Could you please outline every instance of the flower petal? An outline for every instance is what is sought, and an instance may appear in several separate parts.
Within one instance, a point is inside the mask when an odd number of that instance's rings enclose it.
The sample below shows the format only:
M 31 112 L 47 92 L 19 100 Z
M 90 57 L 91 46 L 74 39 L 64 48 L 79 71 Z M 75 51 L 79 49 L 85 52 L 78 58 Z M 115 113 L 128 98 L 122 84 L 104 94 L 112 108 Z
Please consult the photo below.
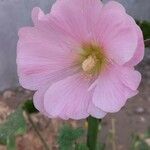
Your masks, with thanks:
M 39 110 L 39 111 L 47 116 L 47 114 L 44 108 L 44 95 L 46 91 L 45 87 L 44 89 L 41 89 L 34 94 L 33 98 L 33 102 L 36 109 Z
M 136 25 L 137 32 L 138 38 L 138 42 L 136 50 L 133 57 L 132 57 L 130 61 L 125 64 L 127 66 L 135 66 L 143 59 L 144 55 L 144 49 L 145 49 L 144 45 L 144 41 L 143 34 L 140 28 Z
M 135 68 L 123 67 L 122 67 L 120 71 L 120 78 L 122 82 L 122 83 L 131 89 L 135 91 L 135 89 L 136 91 L 140 83 L 141 79 L 141 74 L 137 71 L 133 69 Z
M 41 18 L 44 18 L 45 14 L 43 12 L 39 7 L 35 7 L 34 9 L 33 7 L 32 14 L 32 19 L 34 24 L 36 25 Z
M 108 1 L 104 6 L 105 11 L 108 10 L 106 11 L 115 10 L 122 12 L 126 12 L 125 8 L 123 7 L 124 6 L 119 3 L 115 1 Z
M 91 99 L 91 92 L 86 91 L 88 90 L 89 83 L 88 79 L 84 78 L 85 77 L 80 74 L 76 74 L 60 81 L 59 81 L 51 86 L 47 91 L 45 95 L 44 101 L 44 105 L 47 112 L 49 114 L 55 117 L 60 116 L 67 116 L 68 118 L 77 119 L 82 119 L 87 117 L 88 115 L 89 117 L 88 110 L 89 102 Z
M 41 113 L 50 118 L 53 118 L 53 116 L 49 115 L 46 111 L 44 105 L 44 96 L 49 86 L 47 84 L 44 88 L 42 87 L 37 91 L 35 93 L 33 97 L 33 102 L 36 109 Z M 64 117 L 63 119 L 65 119 Z
M 92 33 L 93 27 L 92 29 L 92 24 L 95 24 L 101 11 L 101 9 L 103 5 L 101 1 L 97 0 L 57 0 L 55 4 L 53 6 L 51 10 L 51 15 L 56 17 L 60 22 L 60 23 L 64 25 L 62 27 L 66 26 L 65 27 L 69 33 L 73 35 L 78 41 L 83 42 L 84 42 L 89 39 L 89 37 Z
M 92 116 L 96 118 L 100 118 L 99 119 L 104 117 L 107 113 L 102 110 L 94 105 L 92 101 L 91 101 L 90 105 L 89 103 L 88 113 Z
M 33 97 L 33 100 L 35 108 L 45 115 L 46 116 L 50 118 L 54 118 L 54 117 L 47 113 L 44 106 L 44 96 L 49 86 L 48 85 L 43 88 L 42 87 L 37 91 L 35 93 Z M 62 114 L 59 115 L 61 116 L 56 116 L 61 118 L 63 119 L 66 120 L 68 119 L 68 117 Z
M 18 71 L 20 82 L 21 83 L 23 87 L 33 90 L 37 90 L 41 86 L 47 82 L 56 81 L 61 78 L 66 76 L 69 72 L 70 75 L 69 69 L 70 71 L 74 65 L 74 61 L 76 57 L 75 51 L 74 48 L 78 47 L 76 46 L 74 41 L 69 41 L 72 40 L 69 36 L 70 35 L 64 35 L 63 30 L 61 33 L 61 29 L 59 29 L 55 26 L 54 22 L 51 22 L 53 27 L 54 28 L 50 27 L 50 20 L 48 25 L 44 24 L 43 23 L 41 28 L 41 24 L 39 24 L 35 27 L 30 27 L 22 28 L 19 32 L 19 39 L 17 49 L 17 59 Z
M 95 37 L 98 42 L 102 48 L 105 52 L 108 58 L 114 61 L 119 64 L 123 64 L 128 61 L 132 58 L 135 52 L 137 45 L 137 34 L 135 28 L 135 21 L 125 13 L 124 9 L 119 5 L 121 4 L 113 3 L 107 3 L 102 9 L 100 17 L 99 15 L 99 20 L 97 23 L 95 27 Z M 106 6 L 109 5 L 108 7 Z
M 96 106 L 106 112 L 116 112 L 120 110 L 124 105 L 128 98 L 129 98 L 137 93 L 136 89 L 138 84 L 139 84 L 140 80 L 139 74 L 136 72 L 128 68 L 129 69 L 125 69 L 117 66 L 113 67 L 111 66 L 107 71 L 100 75 L 97 81 L 97 85 L 94 92 L 93 97 L 93 102 L 95 105 Z M 137 79 L 133 80 L 131 80 L 135 77 Z M 125 73 L 125 71 L 129 71 Z

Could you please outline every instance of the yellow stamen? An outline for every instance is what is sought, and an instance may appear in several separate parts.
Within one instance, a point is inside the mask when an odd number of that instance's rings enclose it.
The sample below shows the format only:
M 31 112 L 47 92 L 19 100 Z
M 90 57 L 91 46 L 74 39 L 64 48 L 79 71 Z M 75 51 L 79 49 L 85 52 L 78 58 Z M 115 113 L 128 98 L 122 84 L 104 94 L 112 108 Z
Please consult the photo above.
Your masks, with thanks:
M 95 58 L 91 55 L 86 59 L 84 60 L 82 64 L 82 68 L 85 72 L 89 72 L 90 73 L 93 69 L 95 66 L 97 62 L 96 58 Z

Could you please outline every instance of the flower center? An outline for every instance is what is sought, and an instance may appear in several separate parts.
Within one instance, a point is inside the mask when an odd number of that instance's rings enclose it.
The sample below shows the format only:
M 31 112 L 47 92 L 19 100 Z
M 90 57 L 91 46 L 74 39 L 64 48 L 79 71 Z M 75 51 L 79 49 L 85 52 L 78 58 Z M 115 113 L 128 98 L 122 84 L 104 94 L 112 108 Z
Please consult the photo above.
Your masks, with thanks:
M 106 63 L 106 58 L 104 53 L 100 47 L 96 45 L 92 44 L 86 44 L 84 45 L 83 45 L 81 54 L 80 55 L 80 61 L 82 69 L 85 73 L 93 75 L 97 74 L 101 71 L 103 67 Z
M 88 58 L 83 61 L 82 66 L 83 71 L 88 72 L 90 72 L 92 69 L 93 71 L 93 69 L 95 66 L 97 62 L 97 59 L 92 56 L 88 56 Z

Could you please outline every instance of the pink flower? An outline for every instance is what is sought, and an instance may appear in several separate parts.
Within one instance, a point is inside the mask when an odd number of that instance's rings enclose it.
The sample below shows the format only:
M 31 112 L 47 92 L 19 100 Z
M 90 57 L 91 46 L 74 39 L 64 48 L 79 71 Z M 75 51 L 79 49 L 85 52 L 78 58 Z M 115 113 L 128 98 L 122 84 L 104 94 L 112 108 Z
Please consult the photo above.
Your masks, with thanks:
M 63 119 L 80 119 L 85 118 L 91 115 L 97 118 L 102 118 L 108 113 L 118 112 L 125 104 L 128 98 L 132 97 L 138 93 L 137 89 L 141 80 L 141 74 L 133 68 L 142 60 L 144 53 L 144 46 L 142 32 L 135 22 L 125 11 L 124 7 L 117 2 L 111 1 L 106 4 L 102 4 L 99 0 L 57 0 L 53 6 L 50 13 L 45 15 L 39 8 L 33 8 L 32 17 L 34 23 L 34 27 L 28 27 L 22 28 L 19 32 L 19 39 L 17 51 L 17 61 L 19 78 L 22 86 L 28 89 L 36 91 L 34 98 L 34 104 L 38 110 L 49 117 L 59 117 Z

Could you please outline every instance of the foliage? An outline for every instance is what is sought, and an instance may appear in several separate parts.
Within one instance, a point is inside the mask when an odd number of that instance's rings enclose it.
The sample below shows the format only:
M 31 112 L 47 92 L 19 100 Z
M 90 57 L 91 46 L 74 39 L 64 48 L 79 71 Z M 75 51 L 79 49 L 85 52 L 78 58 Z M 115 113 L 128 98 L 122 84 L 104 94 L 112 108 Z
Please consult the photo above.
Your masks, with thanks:
M 16 150 L 16 141 L 15 143 L 16 138 L 14 136 L 10 136 L 7 140 L 7 150 Z
M 16 150 L 16 144 L 15 140 L 17 135 L 21 135 L 25 133 L 27 128 L 25 119 L 23 115 L 23 111 L 25 110 L 30 113 L 37 112 L 36 110 L 32 111 L 33 105 L 32 101 L 27 101 L 23 107 L 19 107 L 16 111 L 9 115 L 6 121 L 2 124 L 0 124 L 0 144 L 8 145 L 7 146 L 7 150 Z M 81 128 L 72 128 L 72 127 L 68 125 L 63 125 L 59 132 L 58 141 L 58 142 L 60 149 L 61 150 L 88 150 L 88 146 L 87 148 L 86 144 L 82 143 L 80 139 L 81 138 L 84 136 L 84 130 Z M 150 127 L 147 132 L 142 136 L 135 134 L 133 136 L 131 148 L 131 150 L 150 150 L 150 146 L 148 145 L 147 140 L 149 140 L 150 142 Z M 105 150 L 105 145 L 101 143 L 99 143 L 97 149 L 98 150 Z
M 64 127 L 63 125 L 59 132 L 58 141 L 58 145 L 59 143 L 60 150 L 88 150 L 88 148 L 86 144 L 84 143 L 78 142 L 82 140 L 79 139 L 84 136 L 84 130 L 81 128 L 77 128 L 75 129 L 68 125 L 64 125 Z M 97 150 L 103 150 L 105 149 L 105 145 L 101 143 L 98 143 Z
M 76 144 L 75 146 L 75 150 L 88 150 L 88 146 L 87 148 L 86 144 Z
M 28 100 L 24 103 L 23 108 L 24 110 L 30 114 L 33 113 L 37 113 L 39 111 L 34 107 L 33 100 Z
M 105 150 L 105 144 L 101 143 L 98 143 L 97 148 L 97 150 Z
M 141 136 L 134 134 L 133 137 L 132 143 L 131 150 L 150 150 L 150 148 L 149 144 L 145 141 L 149 140 L 150 142 L 150 129 L 144 134 L 145 135 L 141 137 Z
M 36 108 L 34 107 L 33 102 L 32 100 L 27 100 L 23 105 L 22 107 L 18 107 L 16 110 L 16 111 L 9 115 L 7 119 L 4 123 L 0 124 L 0 144 L 8 145 L 7 146 L 7 150 L 16 150 L 16 137 L 17 135 L 21 135 L 25 133 L 27 128 L 25 119 L 23 113 L 24 109 L 27 113 L 31 113 L 38 112 Z
M 60 149 L 61 150 L 71 150 L 75 149 L 75 146 L 78 139 L 83 136 L 84 132 L 82 128 L 77 128 L 75 129 L 68 125 L 65 125 L 60 129 L 58 138 L 58 142 Z M 86 150 L 83 145 L 77 145 L 77 150 L 81 150 L 81 148 L 83 148 L 82 150 Z
M 150 138 L 150 127 L 149 127 L 147 132 L 145 134 L 145 138 Z
M 15 138 L 17 135 L 21 135 L 25 133 L 26 131 L 26 123 L 23 115 L 23 111 L 22 108 L 19 107 L 15 112 L 9 115 L 7 119 L 4 123 L 0 125 L 0 143 L 6 145 L 7 145 L 7 149 L 10 150 L 15 150 Z
M 139 25 L 143 32 L 144 38 L 145 39 L 149 39 L 150 37 L 150 22 L 146 21 L 136 21 L 138 25 Z

